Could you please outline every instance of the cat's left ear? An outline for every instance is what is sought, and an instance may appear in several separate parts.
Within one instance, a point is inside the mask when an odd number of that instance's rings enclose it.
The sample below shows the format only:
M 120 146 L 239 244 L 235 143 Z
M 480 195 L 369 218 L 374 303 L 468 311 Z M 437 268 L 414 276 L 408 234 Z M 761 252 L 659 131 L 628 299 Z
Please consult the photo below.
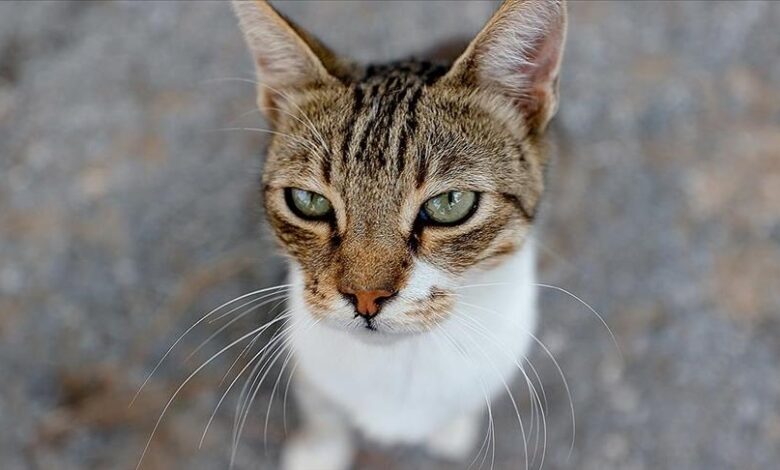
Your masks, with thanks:
M 340 83 L 336 77 L 343 65 L 336 56 L 310 35 L 286 19 L 264 0 L 233 0 L 233 7 L 248 46 L 254 58 L 258 80 L 258 105 L 272 124 L 276 124 L 279 114 L 278 110 L 289 93 L 313 87 Z
M 444 78 L 443 82 L 458 83 L 490 89 L 512 100 L 524 115 L 532 131 L 543 131 L 558 108 L 558 80 L 566 33 L 567 18 L 565 0 L 505 0 L 487 24 L 458 59 Z

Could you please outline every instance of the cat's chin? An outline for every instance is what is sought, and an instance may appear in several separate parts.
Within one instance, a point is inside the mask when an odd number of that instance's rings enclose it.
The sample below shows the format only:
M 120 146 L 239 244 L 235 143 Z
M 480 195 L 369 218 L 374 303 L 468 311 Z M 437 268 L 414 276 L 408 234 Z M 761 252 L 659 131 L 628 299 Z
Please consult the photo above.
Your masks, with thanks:
M 413 333 L 386 332 L 380 329 L 357 328 L 347 330 L 346 333 L 364 343 L 374 345 L 392 345 L 407 339 L 414 335 Z
M 422 332 L 411 330 L 407 331 L 391 330 L 382 325 L 378 325 L 372 328 L 367 328 L 363 326 L 347 326 L 333 322 L 322 322 L 329 328 L 337 330 L 349 337 L 356 339 L 364 344 L 375 345 L 379 346 L 396 344 L 420 334 Z

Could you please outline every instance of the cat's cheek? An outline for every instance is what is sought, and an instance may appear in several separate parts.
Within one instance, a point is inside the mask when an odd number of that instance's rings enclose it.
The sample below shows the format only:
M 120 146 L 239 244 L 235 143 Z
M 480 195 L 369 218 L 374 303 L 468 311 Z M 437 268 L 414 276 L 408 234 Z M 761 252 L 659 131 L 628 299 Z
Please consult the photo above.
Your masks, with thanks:
M 425 300 L 418 302 L 414 308 L 404 313 L 404 317 L 403 321 L 411 331 L 429 331 L 438 327 L 451 316 L 456 297 L 455 292 L 441 289 L 433 289 L 432 293 Z
M 400 292 L 401 296 L 412 301 L 425 301 L 437 289 L 448 289 L 454 286 L 454 279 L 452 275 L 431 263 L 418 259 L 415 260 L 406 284 Z

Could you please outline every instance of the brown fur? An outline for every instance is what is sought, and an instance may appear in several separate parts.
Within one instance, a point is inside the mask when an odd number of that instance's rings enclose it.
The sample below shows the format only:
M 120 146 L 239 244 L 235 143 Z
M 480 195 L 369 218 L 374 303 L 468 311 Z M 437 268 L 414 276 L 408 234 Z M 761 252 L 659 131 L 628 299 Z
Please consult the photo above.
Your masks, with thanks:
M 526 20 L 519 12 L 533 19 L 534 9 L 546 9 L 537 2 L 507 1 L 453 66 L 413 60 L 384 65 L 361 67 L 338 59 L 321 44 L 274 12 L 264 1 L 251 5 L 236 3 L 236 9 L 255 58 L 261 82 L 258 99 L 279 134 L 271 141 L 263 180 L 266 211 L 274 232 L 285 250 L 300 264 L 306 281 L 306 301 L 322 315 L 344 289 L 398 291 L 407 281 L 415 259 L 420 259 L 456 276 L 473 267 L 493 265 L 520 248 L 536 215 L 544 184 L 544 169 L 547 159 L 542 134 L 557 105 L 557 77 L 562 43 L 535 42 L 525 48 L 530 58 L 540 56 L 538 68 L 523 72 L 533 81 L 524 89 L 509 89 L 510 82 L 494 83 L 485 77 L 493 46 L 507 29 Z M 420 207 L 429 198 L 450 190 L 468 190 L 480 193 L 477 212 L 462 225 L 422 227 L 415 223 Z M 303 220 L 289 211 L 282 192 L 289 187 L 311 190 L 328 197 L 336 213 L 333 223 Z M 433 295 L 421 311 L 436 312 L 449 308 L 451 298 Z M 289 60 L 264 50 L 271 39 L 300 55 Z M 286 60 L 286 66 L 295 68 L 287 80 L 276 80 L 281 71 L 273 61 Z M 561 41 L 565 30 L 565 14 L 558 11 L 557 30 L 550 33 Z M 249 29 L 258 21 L 275 35 L 270 39 Z

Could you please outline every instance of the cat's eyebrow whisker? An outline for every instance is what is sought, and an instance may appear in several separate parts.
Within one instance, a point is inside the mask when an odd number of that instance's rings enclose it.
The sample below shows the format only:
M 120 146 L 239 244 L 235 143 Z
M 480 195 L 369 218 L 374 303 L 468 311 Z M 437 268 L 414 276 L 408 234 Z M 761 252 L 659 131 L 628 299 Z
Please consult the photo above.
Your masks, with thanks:
M 210 311 L 198 320 L 180 335 L 169 348 L 149 373 L 130 402 L 128 406 L 132 406 L 149 381 L 165 360 L 181 340 L 195 328 L 206 319 L 220 310 L 236 302 L 253 295 L 257 295 L 269 291 L 277 291 L 290 288 L 293 284 L 282 284 L 250 292 L 237 297 L 217 307 Z
M 284 113 L 299 122 L 310 130 L 318 139 L 323 151 L 328 152 L 329 148 L 323 137 L 319 131 L 315 128 L 311 120 L 307 116 L 303 115 L 306 119 L 306 122 L 297 116 L 284 109 L 276 107 L 269 107 L 264 109 L 278 111 Z M 316 142 L 312 142 L 312 144 L 316 144 Z
M 282 97 L 294 106 L 309 123 L 308 127 L 319 139 L 326 150 L 329 148 L 321 134 L 316 128 L 300 107 L 291 99 L 290 95 L 267 84 L 256 80 L 238 77 L 221 77 L 223 78 L 217 78 L 204 80 L 204 82 L 232 81 L 246 83 L 267 88 Z M 282 110 L 278 108 L 268 108 L 266 109 L 279 110 Z M 293 116 L 292 114 L 288 112 L 288 115 Z
M 256 86 L 261 84 L 255 80 L 247 78 L 241 77 L 216 77 L 218 78 L 213 78 L 201 80 L 202 83 L 223 82 L 229 81 L 246 83 L 255 85 Z
M 297 103 L 287 94 L 282 91 L 275 88 L 271 86 L 266 83 L 258 83 L 257 84 L 266 88 L 276 93 L 285 99 L 289 103 L 293 105 L 296 109 L 308 122 L 308 126 L 311 131 L 318 137 L 326 152 L 330 149 L 329 148 L 324 139 L 322 135 L 316 128 L 313 124 L 309 117 L 303 111 Z M 289 111 L 287 114 L 294 117 Z M 268 108 L 271 109 L 279 109 L 277 108 Z
M 231 126 L 236 124 L 242 119 L 253 114 L 260 113 L 260 109 L 259 109 L 255 107 L 255 108 L 240 114 L 240 115 L 230 120 L 227 124 Z
M 284 137 L 297 144 L 305 148 L 314 154 L 320 155 L 319 150 L 314 143 L 311 142 L 306 139 L 296 136 L 291 135 L 286 133 L 269 129 L 253 127 L 227 127 L 223 128 L 212 129 L 217 132 L 224 131 L 244 131 L 266 133 Z

